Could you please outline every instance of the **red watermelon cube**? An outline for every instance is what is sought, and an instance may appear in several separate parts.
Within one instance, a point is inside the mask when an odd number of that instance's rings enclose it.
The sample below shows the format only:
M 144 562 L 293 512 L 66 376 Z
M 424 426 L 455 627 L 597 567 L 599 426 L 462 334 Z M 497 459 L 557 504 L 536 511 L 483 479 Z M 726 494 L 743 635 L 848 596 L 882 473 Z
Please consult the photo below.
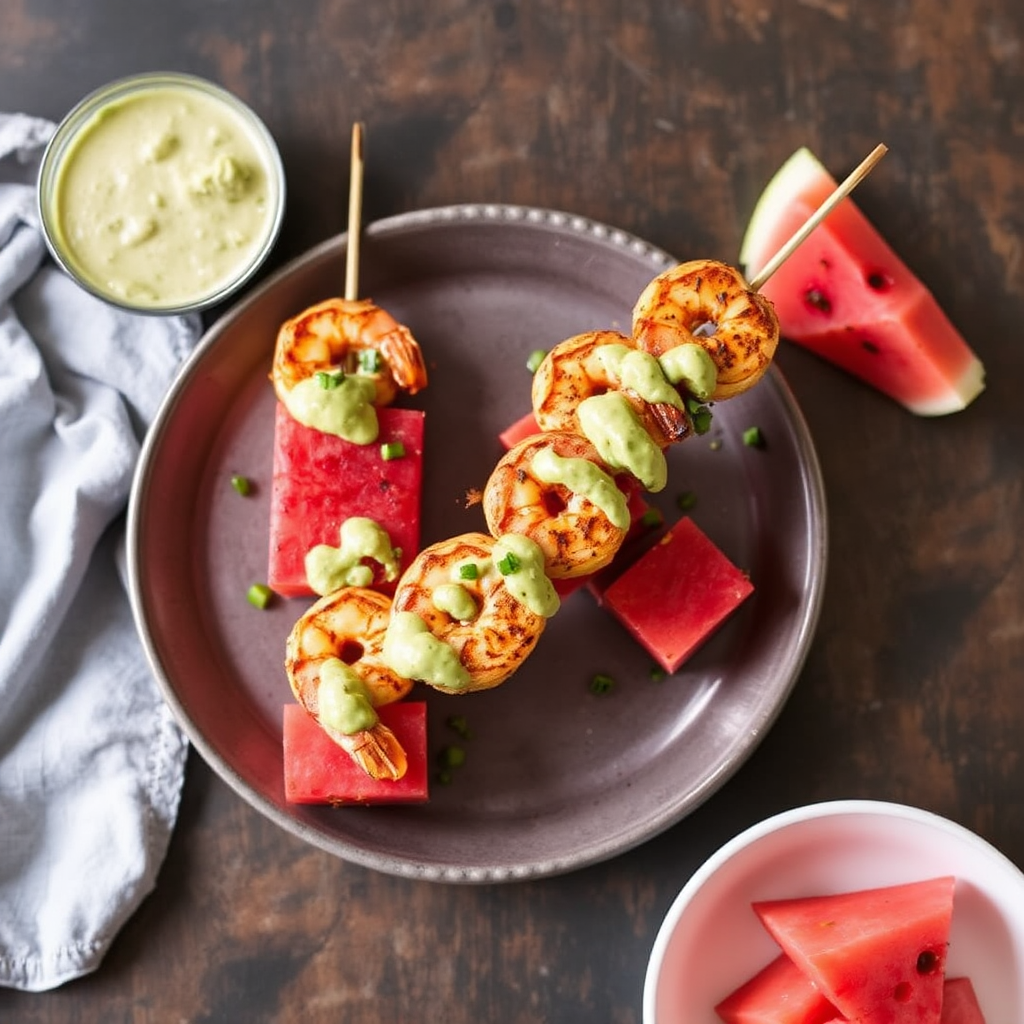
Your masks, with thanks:
M 297 703 L 285 704 L 283 713 L 285 798 L 290 803 L 343 805 L 364 804 L 424 803 L 429 797 L 426 703 L 421 701 L 402 701 L 377 708 L 381 722 L 391 729 L 406 752 L 408 763 L 406 774 L 399 780 L 374 780 L 355 764 L 347 752 L 335 743 L 308 712 Z
M 942 1010 L 939 1024 L 986 1024 L 971 980 L 967 977 L 958 977 L 951 979 L 947 978 L 944 984 Z
M 952 914 L 955 879 L 948 876 L 906 884 L 832 895 L 760 902 L 752 905 L 760 920 L 785 952 L 845 1017 L 867 1024 L 940 1024 L 946 958 Z
M 380 433 L 375 444 L 359 445 L 300 424 L 278 403 L 276 415 L 271 499 L 268 586 L 284 597 L 312 596 L 303 564 L 307 552 L 317 544 L 339 545 L 341 522 L 357 515 L 375 520 L 389 535 L 392 546 L 402 550 L 401 566 L 403 570 L 419 550 L 424 421 L 423 411 L 387 407 L 378 410 Z M 380 446 L 390 442 L 401 442 L 406 454 L 386 461 Z M 374 581 L 379 590 L 393 590 L 381 576 Z
M 541 431 L 532 410 L 507 427 L 499 435 L 499 440 L 507 451 L 520 441 Z
M 837 1010 L 787 955 L 781 954 L 716 1006 L 716 1012 L 725 1024 L 827 1024 L 839 1018 Z
M 707 640 L 754 590 L 749 578 L 731 562 L 689 517 L 682 517 L 661 539 L 604 589 L 601 601 L 667 672 L 672 673 Z

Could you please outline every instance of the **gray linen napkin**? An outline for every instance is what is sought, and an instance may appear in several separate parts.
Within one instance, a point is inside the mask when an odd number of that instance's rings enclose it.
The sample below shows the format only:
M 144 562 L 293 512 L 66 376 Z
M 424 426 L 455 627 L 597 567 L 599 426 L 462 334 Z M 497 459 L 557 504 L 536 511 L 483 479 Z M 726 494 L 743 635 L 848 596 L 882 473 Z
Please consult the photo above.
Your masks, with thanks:
M 75 285 L 47 258 L 36 214 L 34 179 L 52 123 L 18 114 L 0 114 L 0 985 L 40 992 L 96 969 L 120 927 L 153 888 L 177 815 L 187 744 L 160 695 L 134 628 L 122 570 L 123 514 L 143 432 L 200 331 L 199 319 L 130 316 L 93 298 Z

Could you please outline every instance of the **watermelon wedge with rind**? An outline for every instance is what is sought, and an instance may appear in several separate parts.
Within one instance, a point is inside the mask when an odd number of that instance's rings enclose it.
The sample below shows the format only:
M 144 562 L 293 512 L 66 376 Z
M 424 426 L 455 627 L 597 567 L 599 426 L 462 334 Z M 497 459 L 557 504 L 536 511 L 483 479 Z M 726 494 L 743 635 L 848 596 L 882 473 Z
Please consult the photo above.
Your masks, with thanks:
M 823 220 L 760 289 L 774 304 L 783 337 L 804 347 L 867 382 L 919 415 L 941 415 L 964 409 L 984 388 L 984 366 L 934 298 L 849 197 L 845 199 Z M 740 261 L 751 281 L 836 188 L 836 182 L 810 150 L 803 147 L 790 157 L 769 183 L 756 205 L 741 246 Z
M 955 884 L 955 878 L 947 876 L 899 885 L 831 895 L 757 902 L 752 908 L 780 947 L 844 1016 L 861 1024 L 939 1024 Z

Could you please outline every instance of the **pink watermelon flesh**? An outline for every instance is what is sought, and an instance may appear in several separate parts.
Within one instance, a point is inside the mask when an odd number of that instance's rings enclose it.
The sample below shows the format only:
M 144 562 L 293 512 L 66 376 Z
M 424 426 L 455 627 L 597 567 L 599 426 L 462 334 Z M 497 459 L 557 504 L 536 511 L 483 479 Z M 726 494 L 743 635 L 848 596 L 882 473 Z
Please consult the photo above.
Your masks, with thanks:
M 419 550 L 424 418 L 424 412 L 390 407 L 378 410 L 380 433 L 376 442 L 362 446 L 299 424 L 279 402 L 276 411 L 271 501 L 268 585 L 278 594 L 288 597 L 313 595 L 305 574 L 304 555 L 317 544 L 339 545 L 341 522 L 356 515 L 371 518 L 387 531 L 393 547 L 402 549 L 401 568 L 405 568 Z M 389 460 L 382 459 L 381 444 L 400 440 L 405 447 L 405 456 Z M 376 589 L 393 590 L 380 573 L 375 579 Z
M 864 1024 L 939 1024 L 955 880 L 949 876 L 907 884 L 835 895 L 755 903 L 753 908 L 769 932 L 789 957 L 845 1016 Z
M 806 347 L 922 415 L 939 415 L 963 409 L 983 388 L 984 367 L 929 292 L 849 198 L 840 203 L 760 289 L 774 303 L 783 337 Z M 810 152 L 803 148 L 787 161 L 765 191 L 754 212 L 740 255 L 748 278 L 752 279 L 836 187 L 836 182 Z
M 753 591 L 751 582 L 688 517 L 684 517 L 604 590 L 601 601 L 667 672 L 672 673 L 708 639 Z
M 398 781 L 372 779 L 352 761 L 351 757 L 329 737 L 308 712 L 297 703 L 285 705 L 283 715 L 285 800 L 297 804 L 329 804 L 337 806 L 350 804 L 423 803 L 429 796 L 426 703 L 421 701 L 405 701 L 377 708 L 381 722 L 393 731 L 406 753 L 408 761 L 407 773 Z
M 837 1019 L 838 1011 L 786 955 L 781 954 L 715 1007 L 716 1012 L 725 1024 L 826 1024 Z
M 940 1024 L 985 1024 L 972 982 L 966 976 L 945 980 L 943 1002 Z

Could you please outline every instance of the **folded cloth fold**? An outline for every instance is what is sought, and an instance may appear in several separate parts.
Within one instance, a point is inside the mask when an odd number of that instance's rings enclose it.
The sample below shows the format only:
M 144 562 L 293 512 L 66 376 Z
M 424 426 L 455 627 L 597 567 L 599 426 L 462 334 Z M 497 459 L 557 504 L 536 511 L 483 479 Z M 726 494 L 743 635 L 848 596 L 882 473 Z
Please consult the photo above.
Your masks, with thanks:
M 155 885 L 177 814 L 188 744 L 161 697 L 135 630 L 123 574 L 123 516 L 144 430 L 201 330 L 198 317 L 142 317 L 117 310 L 86 294 L 47 259 L 36 210 L 34 180 L 52 123 L 23 115 L 0 113 L 0 985 L 40 992 L 96 969 L 121 926 Z

